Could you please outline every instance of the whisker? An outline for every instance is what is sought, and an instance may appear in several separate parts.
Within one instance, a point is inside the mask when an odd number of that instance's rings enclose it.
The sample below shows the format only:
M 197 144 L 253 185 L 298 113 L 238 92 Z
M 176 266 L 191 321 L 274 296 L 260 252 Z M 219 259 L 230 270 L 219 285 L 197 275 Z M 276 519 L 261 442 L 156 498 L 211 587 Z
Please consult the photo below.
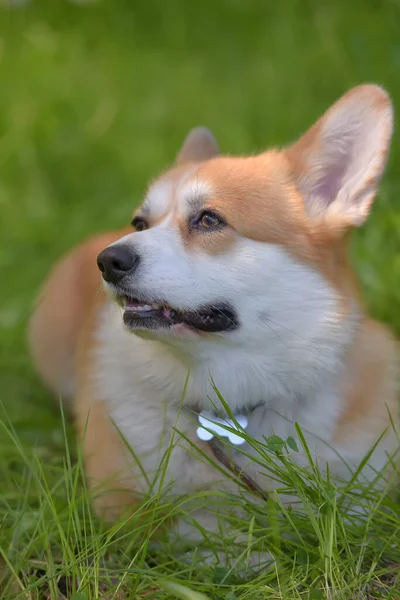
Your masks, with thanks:
M 273 320 L 268 317 L 268 319 L 264 322 L 270 322 L 276 325 L 277 326 L 287 330 L 289 332 L 297 336 L 301 339 L 306 339 L 297 332 L 289 328 L 284 325 Z
M 277 332 L 273 329 L 268 321 L 264 321 L 264 322 L 268 327 L 273 334 L 277 337 L 286 348 L 288 348 L 288 346 L 286 343 Z

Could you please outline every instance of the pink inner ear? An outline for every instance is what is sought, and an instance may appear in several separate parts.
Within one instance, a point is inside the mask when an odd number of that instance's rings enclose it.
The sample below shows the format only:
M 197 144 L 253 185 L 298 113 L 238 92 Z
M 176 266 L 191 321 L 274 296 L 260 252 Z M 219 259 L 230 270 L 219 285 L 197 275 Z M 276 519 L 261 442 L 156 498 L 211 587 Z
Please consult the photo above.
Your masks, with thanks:
M 314 192 L 324 203 L 325 207 L 329 206 L 336 198 L 339 191 L 342 185 L 342 183 L 346 170 L 349 158 L 344 155 L 340 157 L 340 163 L 331 165 L 326 168 L 326 171 L 317 183 Z
M 322 163 L 320 176 L 317 182 L 314 191 L 327 208 L 336 199 L 340 189 L 343 187 L 345 178 L 350 166 L 357 158 L 355 155 L 356 138 L 345 134 L 341 134 L 339 130 L 332 136 L 328 136 L 325 142 L 325 152 L 322 153 L 321 159 Z

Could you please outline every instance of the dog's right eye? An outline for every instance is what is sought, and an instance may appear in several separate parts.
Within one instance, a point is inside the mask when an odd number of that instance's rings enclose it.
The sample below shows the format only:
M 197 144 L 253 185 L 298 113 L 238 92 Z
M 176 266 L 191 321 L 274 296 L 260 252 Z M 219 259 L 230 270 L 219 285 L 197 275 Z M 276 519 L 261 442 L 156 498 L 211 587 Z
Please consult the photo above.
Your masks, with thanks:
M 139 217 L 135 217 L 131 222 L 131 224 L 136 231 L 139 232 L 144 230 L 148 228 L 148 225 L 144 218 Z
M 225 226 L 226 224 L 225 220 L 216 212 L 211 210 L 204 210 L 198 215 L 193 219 L 192 225 L 196 227 L 197 230 L 217 230 Z

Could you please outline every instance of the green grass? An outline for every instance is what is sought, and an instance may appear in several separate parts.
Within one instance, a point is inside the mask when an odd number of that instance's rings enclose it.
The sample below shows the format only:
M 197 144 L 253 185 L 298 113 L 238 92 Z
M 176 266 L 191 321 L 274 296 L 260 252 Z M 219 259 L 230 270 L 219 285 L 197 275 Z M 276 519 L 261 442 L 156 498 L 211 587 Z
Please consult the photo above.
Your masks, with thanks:
M 349 87 L 366 80 L 385 85 L 400 108 L 400 3 L 396 0 L 334 1 L 203 0 L 200 4 L 183 0 L 111 0 L 80 6 L 60 0 L 34 1 L 27 9 L 13 10 L 0 8 L 0 383 L 3 424 L 0 428 L 0 550 L 13 583 L 2 596 L 29 598 L 28 591 L 49 578 L 49 597 L 57 599 L 56 578 L 65 573 L 79 578 L 81 598 L 95 598 L 117 587 L 111 575 L 128 590 L 128 597 L 170 598 L 174 595 L 157 584 L 161 578 L 178 581 L 213 598 L 237 599 L 280 598 L 399 598 L 400 588 L 395 571 L 400 563 L 399 534 L 400 510 L 392 500 L 375 497 L 375 507 L 365 524 L 343 524 L 344 509 L 332 499 L 332 485 L 316 476 L 314 484 L 304 485 L 288 467 L 288 484 L 304 489 L 308 502 L 323 505 L 321 520 L 282 511 L 272 503 L 262 515 L 256 506 L 247 506 L 247 526 L 280 554 L 279 567 L 246 581 L 234 570 L 230 573 L 198 562 L 193 567 L 176 557 L 168 544 L 151 560 L 147 546 L 150 524 L 185 509 L 183 505 L 163 505 L 162 499 L 151 499 L 129 525 L 107 528 L 91 517 L 77 452 L 69 464 L 65 448 L 75 448 L 71 431 L 33 373 L 26 350 L 25 330 L 35 293 L 53 261 L 89 233 L 124 225 L 142 196 L 148 180 L 171 162 L 190 126 L 206 124 L 215 132 L 224 153 L 248 153 L 292 140 Z M 396 133 L 388 170 L 368 224 L 354 237 L 353 252 L 371 313 L 400 332 L 400 168 L 400 141 Z M 43 569 L 42 578 L 27 575 L 34 566 Z M 282 531 L 290 534 L 283 544 Z M 214 547 L 228 542 L 213 541 Z

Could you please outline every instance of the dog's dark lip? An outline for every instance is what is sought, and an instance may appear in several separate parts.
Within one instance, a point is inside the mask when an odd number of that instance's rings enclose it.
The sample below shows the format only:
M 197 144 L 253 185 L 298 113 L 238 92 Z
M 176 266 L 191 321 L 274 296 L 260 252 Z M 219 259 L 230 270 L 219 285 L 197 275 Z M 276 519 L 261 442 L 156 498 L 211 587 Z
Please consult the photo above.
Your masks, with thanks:
M 208 333 L 219 333 L 236 330 L 238 326 L 238 321 L 235 310 L 228 304 L 219 302 L 200 307 L 195 310 L 181 310 L 172 307 L 164 301 L 145 300 L 141 297 L 135 297 L 125 294 L 118 294 L 117 299 L 124 309 L 123 321 L 129 329 L 149 329 L 153 330 L 168 329 L 176 325 L 182 324 L 193 330 Z

